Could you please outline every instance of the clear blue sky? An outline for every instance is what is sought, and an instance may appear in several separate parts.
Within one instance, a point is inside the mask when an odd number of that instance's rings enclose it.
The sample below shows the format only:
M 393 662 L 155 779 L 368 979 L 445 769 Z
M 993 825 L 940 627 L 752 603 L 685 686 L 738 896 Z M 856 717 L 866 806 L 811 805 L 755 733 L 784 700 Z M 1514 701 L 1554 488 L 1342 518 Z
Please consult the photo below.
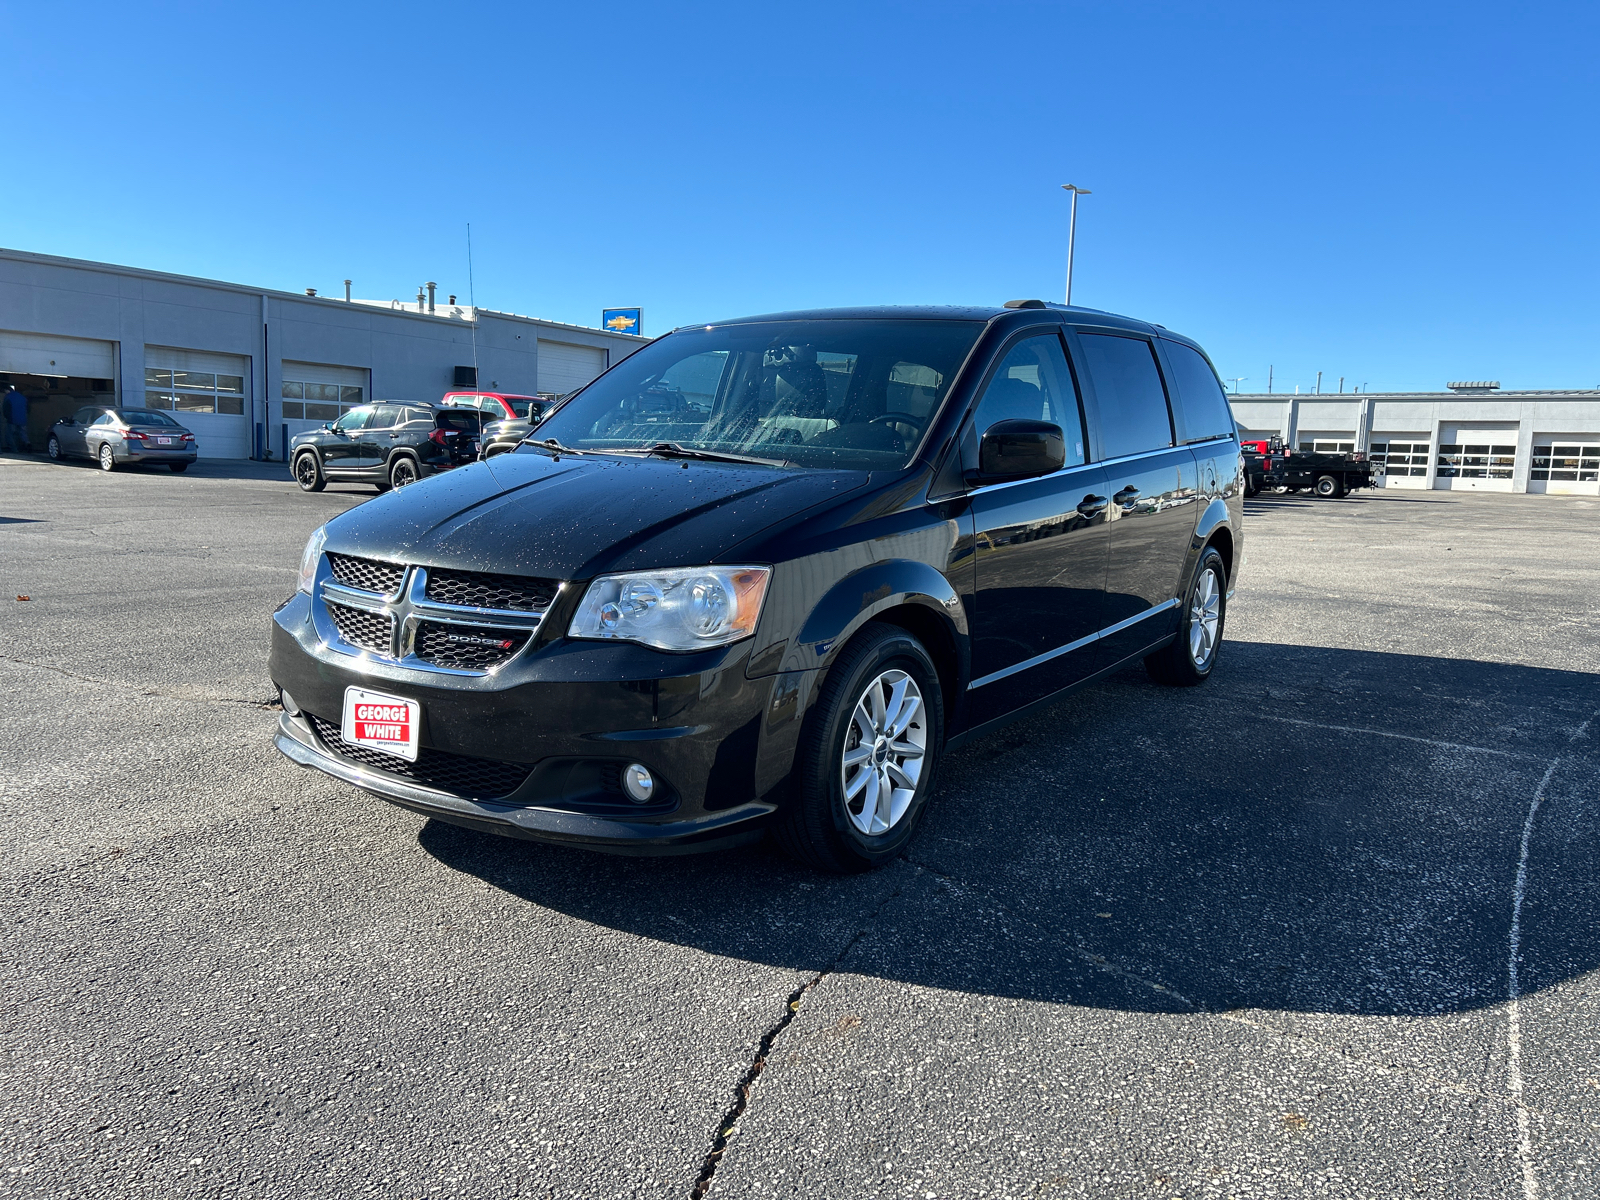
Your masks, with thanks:
M 1600 386 L 1600 87 L 1600 5 L 1445 4 L 806 3 L 784 5 L 512 4 L 7 5 L 0 245 L 268 286 L 340 293 L 348 275 L 358 296 L 409 298 L 426 279 L 466 298 L 465 224 L 472 222 L 479 304 L 594 326 L 604 305 L 643 305 L 648 332 L 716 317 L 805 306 L 1060 298 L 1065 250 L 1066 181 L 1094 189 L 1080 205 L 1077 302 L 1148 318 L 1201 339 L 1223 372 L 1258 390 L 1273 363 L 1279 390 L 1366 382 L 1371 390 L 1440 389 L 1447 380 L 1493 378 L 1510 387 Z

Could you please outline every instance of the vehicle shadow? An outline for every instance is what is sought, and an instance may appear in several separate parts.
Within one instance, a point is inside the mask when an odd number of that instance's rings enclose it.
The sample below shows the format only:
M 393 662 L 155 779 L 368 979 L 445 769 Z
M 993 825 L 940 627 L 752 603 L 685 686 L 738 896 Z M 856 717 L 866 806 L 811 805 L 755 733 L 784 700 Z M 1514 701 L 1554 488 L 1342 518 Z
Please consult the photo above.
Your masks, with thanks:
M 1236 643 L 1206 689 L 1161 689 L 1131 670 L 947 757 L 927 821 L 901 861 L 873 875 L 841 879 L 812 875 L 766 847 L 694 857 L 631 860 L 513 841 L 430 821 L 419 838 L 434 858 L 543 908 L 644 937 L 807 972 L 825 969 L 860 931 L 843 969 L 917 985 L 980 994 L 1142 1011 L 1219 1011 L 1240 1007 L 1311 1012 L 1418 1015 L 1475 1009 L 1505 1000 L 1512 893 L 1528 805 L 1554 759 L 1531 842 L 1522 932 L 1521 989 L 1530 993 L 1600 967 L 1600 885 L 1591 850 L 1600 831 L 1599 735 L 1568 741 L 1600 703 L 1600 676 L 1578 672 L 1287 645 Z M 1262 679 L 1319 679 L 1315 694 L 1273 698 Z

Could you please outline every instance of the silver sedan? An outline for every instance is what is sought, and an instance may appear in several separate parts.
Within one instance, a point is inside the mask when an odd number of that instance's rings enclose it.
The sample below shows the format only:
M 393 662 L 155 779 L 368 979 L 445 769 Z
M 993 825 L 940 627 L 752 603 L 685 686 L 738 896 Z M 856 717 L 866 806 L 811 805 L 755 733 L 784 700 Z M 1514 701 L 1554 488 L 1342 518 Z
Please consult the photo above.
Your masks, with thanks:
M 92 458 L 107 472 L 129 463 L 166 464 L 173 472 L 183 472 L 196 459 L 197 447 L 194 435 L 165 412 L 149 409 L 88 406 L 51 426 L 47 443 L 49 458 L 59 461 L 71 457 Z

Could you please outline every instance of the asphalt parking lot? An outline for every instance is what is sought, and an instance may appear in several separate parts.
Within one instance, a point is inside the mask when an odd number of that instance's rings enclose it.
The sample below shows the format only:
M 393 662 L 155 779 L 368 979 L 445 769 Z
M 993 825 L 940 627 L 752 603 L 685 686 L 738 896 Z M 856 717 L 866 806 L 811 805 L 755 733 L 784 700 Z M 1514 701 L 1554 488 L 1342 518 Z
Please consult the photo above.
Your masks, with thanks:
M 714 1197 L 1593 1197 L 1600 1168 L 1600 621 L 1600 501 L 1550 497 L 1381 492 L 1339 502 L 1263 496 L 1247 506 L 1247 562 L 1217 674 L 1204 689 L 1167 690 L 1130 671 L 947 758 L 928 821 L 905 858 L 866 878 L 819 878 L 764 848 L 688 859 L 619 859 L 496 839 L 438 825 L 291 765 L 273 750 L 265 629 L 312 527 L 374 493 L 355 487 L 302 496 L 279 467 L 203 463 L 182 477 L 0 458 L 1 761 L 7 849 L 0 895 L 0 1197 L 689 1197 L 708 1177 Z

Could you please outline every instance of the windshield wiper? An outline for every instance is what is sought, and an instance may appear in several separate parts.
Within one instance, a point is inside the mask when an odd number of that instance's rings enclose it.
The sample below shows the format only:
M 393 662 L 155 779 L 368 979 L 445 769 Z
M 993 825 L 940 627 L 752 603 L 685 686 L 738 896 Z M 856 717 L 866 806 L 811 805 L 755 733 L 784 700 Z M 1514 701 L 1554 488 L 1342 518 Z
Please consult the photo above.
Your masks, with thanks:
M 536 439 L 531 430 L 529 435 L 524 437 L 519 444 L 531 444 L 538 448 L 548 449 L 558 454 L 570 454 L 579 455 L 588 454 L 594 452 L 568 447 L 562 444 L 556 438 Z
M 659 442 L 646 449 L 635 451 L 667 458 L 677 458 L 778 466 L 786 465 L 789 460 L 767 458 L 684 447 L 674 442 Z

